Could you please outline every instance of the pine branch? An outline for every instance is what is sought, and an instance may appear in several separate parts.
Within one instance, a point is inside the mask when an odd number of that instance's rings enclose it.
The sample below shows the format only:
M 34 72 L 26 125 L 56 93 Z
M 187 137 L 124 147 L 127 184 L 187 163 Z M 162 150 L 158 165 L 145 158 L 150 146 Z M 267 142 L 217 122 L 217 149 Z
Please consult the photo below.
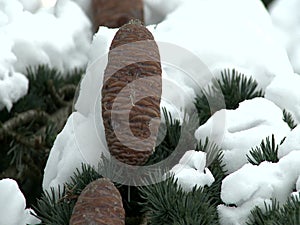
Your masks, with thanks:
M 199 120 L 200 125 L 204 124 L 215 112 L 226 107 L 226 109 L 236 109 L 239 105 L 239 103 L 245 101 L 243 100 L 252 99 L 256 97 L 263 97 L 264 95 L 263 91 L 258 89 L 258 85 L 256 81 L 252 77 L 248 78 L 243 74 L 234 69 L 226 69 L 221 72 L 221 78 L 216 80 L 212 85 L 207 88 L 207 90 L 201 90 L 202 94 L 197 96 L 194 103 L 198 112 Z M 223 107 L 223 101 L 225 101 L 225 105 Z
M 255 209 L 251 211 L 251 215 L 248 222 L 247 221 L 247 225 L 264 225 L 268 224 L 273 225 L 299 225 L 300 223 L 300 193 L 299 195 L 295 197 L 295 196 L 290 197 L 285 204 L 281 207 L 280 207 L 278 202 L 275 200 L 273 201 L 271 206 L 265 203 L 265 209 L 263 210 L 258 207 L 255 207 Z
M 90 183 L 102 177 L 94 168 L 89 165 L 83 164 L 82 163 L 81 170 L 80 170 L 77 168 L 73 175 L 70 179 L 71 181 L 66 183 L 65 185 L 66 191 L 66 195 L 63 197 L 66 198 L 71 198 L 71 199 L 75 197 L 77 198 L 85 187 Z
M 268 136 L 265 141 L 263 139 L 260 145 L 260 147 L 256 147 L 255 149 L 252 148 L 250 152 L 251 158 L 248 154 L 247 157 L 248 161 L 252 164 L 255 165 L 259 165 L 261 162 L 266 161 L 273 162 L 275 163 L 279 161 L 278 154 L 278 145 L 276 145 L 275 138 L 273 134 L 272 137 L 271 143 Z
M 58 189 L 58 193 L 52 188 L 50 193 L 46 191 L 43 193 L 41 198 L 37 201 L 37 205 L 33 207 L 36 213 L 36 217 L 40 219 L 43 225 L 68 225 L 73 209 L 78 197 L 82 191 L 88 184 L 97 179 L 101 177 L 101 176 L 95 169 L 88 165 L 82 164 L 81 170 L 77 169 L 71 177 L 69 182 L 65 183 L 63 191 L 59 186 Z
M 236 109 L 239 105 L 239 103 L 245 101 L 243 100 L 252 99 L 256 97 L 263 97 L 264 95 L 263 91 L 262 90 L 258 90 L 258 85 L 256 81 L 251 77 L 247 77 L 243 74 L 234 69 L 230 70 L 228 69 L 221 72 L 221 79 L 217 80 L 219 85 L 220 86 L 225 99 L 226 107 L 228 109 Z
M 283 118 L 284 122 L 286 122 L 291 129 L 292 131 L 297 125 L 294 120 L 291 113 L 287 111 L 284 109 L 283 112 Z
M 74 200 L 69 200 L 64 198 L 65 192 L 65 190 L 60 190 L 62 189 L 58 188 L 58 194 L 57 194 L 52 187 L 50 193 L 46 191 L 44 192 L 42 196 L 37 202 L 37 206 L 33 208 L 36 214 L 35 216 L 42 221 L 41 225 L 69 225 L 70 216 L 71 216 L 73 208 L 74 208 L 75 202 Z
M 226 175 L 225 165 L 222 160 L 223 158 L 223 154 L 221 150 L 215 143 L 212 142 L 211 143 L 207 137 L 204 143 L 204 144 L 200 141 L 196 149 L 196 151 L 202 151 L 207 153 L 207 160 L 206 165 L 212 173 L 215 179 L 215 180 L 210 187 L 205 187 L 211 195 L 212 197 L 212 202 L 218 205 L 223 203 L 220 195 L 222 182 Z
M 279 203 L 275 200 L 274 200 L 271 205 L 265 203 L 265 209 L 263 210 L 257 206 L 251 211 L 251 215 L 248 222 L 247 221 L 247 225 L 283 225 L 279 223 L 281 215 L 280 214 L 280 210 Z
M 41 121 L 46 122 L 50 120 L 50 118 L 48 114 L 43 111 L 35 110 L 31 110 L 21 113 L 10 119 L 4 123 L 0 123 L 0 140 L 4 138 L 5 134 L 7 134 L 7 132 L 14 131 L 16 128 L 31 122 L 34 121 Z
M 162 132 L 166 131 L 166 133 L 163 141 L 162 141 L 160 145 L 155 148 L 155 152 L 150 156 L 146 164 L 147 165 L 152 165 L 165 159 L 173 152 L 178 144 L 179 138 L 180 140 L 181 130 L 181 126 L 179 121 L 177 120 L 173 120 L 171 114 L 167 112 L 168 111 L 164 108 L 162 109 L 164 116 L 165 120 L 165 124 L 161 123 L 161 125 L 159 129 L 159 137 L 163 136 Z
M 59 94 L 59 93 L 56 89 L 54 85 L 53 80 L 48 80 L 47 82 L 48 90 L 54 102 L 57 107 L 63 107 L 67 105 L 65 104 L 67 104 Z
M 199 188 L 198 189 L 194 188 L 191 192 L 187 193 L 180 187 L 174 179 L 174 175 L 168 179 L 162 182 L 153 185 L 141 187 L 140 189 L 145 200 L 144 206 L 144 210 L 148 212 L 148 219 L 150 224 L 157 225 L 174 224 L 205 225 L 205 224 L 209 225 L 218 224 L 217 213 L 216 207 L 211 202 L 211 198 L 209 194 L 205 189 Z
M 214 113 L 223 108 L 223 100 L 224 102 L 223 95 L 218 88 L 217 90 L 213 84 L 212 86 L 208 86 L 206 90 L 201 90 L 201 94 L 197 96 L 194 103 L 198 113 L 199 122 L 199 126 L 205 123 Z
M 11 111 L 2 110 L 0 114 L 0 139 L 1 143 L 0 162 L 0 177 L 10 177 L 17 180 L 26 196 L 29 205 L 36 203 L 36 197 L 41 195 L 41 191 L 36 187 L 41 187 L 42 175 L 41 168 L 44 168 L 46 160 L 57 134 L 63 127 L 68 117 L 72 111 L 73 98 L 76 91 L 76 87 L 81 78 L 84 70 L 75 70 L 67 74 L 62 75 L 58 70 L 52 69 L 45 65 L 42 65 L 35 68 L 31 67 L 27 69 L 27 76 L 29 80 L 29 87 L 28 94 L 15 103 Z

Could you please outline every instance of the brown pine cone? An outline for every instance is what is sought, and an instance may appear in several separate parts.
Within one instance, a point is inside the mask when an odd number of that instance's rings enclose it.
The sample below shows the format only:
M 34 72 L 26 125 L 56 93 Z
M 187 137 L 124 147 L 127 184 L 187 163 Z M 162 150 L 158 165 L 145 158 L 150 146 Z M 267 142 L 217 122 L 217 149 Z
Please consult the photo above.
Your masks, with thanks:
M 92 9 L 93 24 L 96 31 L 100 25 L 105 26 L 111 28 L 117 28 L 127 23 L 132 19 L 138 19 L 143 21 L 143 0 L 93 0 L 91 5 Z
M 106 178 L 101 178 L 92 182 L 84 188 L 77 201 L 74 208 L 70 221 L 70 225 L 125 225 L 125 212 L 123 207 L 122 200 L 121 196 L 118 190 L 110 180 Z
M 162 90 L 161 67 L 159 51 L 152 34 L 143 26 L 135 22 L 122 26 L 116 34 L 110 47 L 107 66 L 105 70 L 104 79 L 102 90 L 102 115 L 104 124 L 107 143 L 110 151 L 113 156 L 120 161 L 130 165 L 143 165 L 153 152 L 156 142 L 160 121 L 160 102 Z

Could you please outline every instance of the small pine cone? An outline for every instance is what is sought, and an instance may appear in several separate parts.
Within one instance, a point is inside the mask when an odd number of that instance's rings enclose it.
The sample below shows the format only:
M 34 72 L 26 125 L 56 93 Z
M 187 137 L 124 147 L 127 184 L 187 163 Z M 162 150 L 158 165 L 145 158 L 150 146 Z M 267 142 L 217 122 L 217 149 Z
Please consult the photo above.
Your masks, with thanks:
M 70 225 L 125 225 L 125 213 L 122 202 L 122 198 L 118 190 L 110 180 L 106 178 L 101 178 L 94 181 L 87 185 L 79 196 L 74 208 L 70 221 Z
M 138 19 L 143 21 L 143 0 L 93 0 L 91 5 L 92 9 L 93 25 L 96 31 L 100 25 L 105 26 L 111 28 L 117 28 L 127 23 L 132 19 Z
M 160 104 L 162 89 L 161 67 L 159 51 L 153 36 L 146 28 L 136 21 L 121 27 L 113 39 L 108 57 L 108 63 L 104 75 L 104 80 L 102 90 L 102 115 L 108 147 L 111 153 L 117 160 L 130 165 L 143 165 L 153 152 L 156 142 L 160 121 Z

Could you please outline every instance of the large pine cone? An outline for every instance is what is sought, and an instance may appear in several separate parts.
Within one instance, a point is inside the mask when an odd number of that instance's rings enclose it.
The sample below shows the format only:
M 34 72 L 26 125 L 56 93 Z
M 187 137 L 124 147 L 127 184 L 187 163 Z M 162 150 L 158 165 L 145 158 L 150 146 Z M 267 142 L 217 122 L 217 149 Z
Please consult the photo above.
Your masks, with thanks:
M 91 5 L 92 9 L 93 23 L 95 29 L 98 29 L 99 25 L 105 26 L 111 28 L 117 28 L 127 23 L 132 19 L 138 19 L 143 21 L 143 0 L 93 0 Z
M 123 207 L 122 200 L 121 196 L 118 190 L 110 180 L 105 178 L 101 178 L 92 182 L 88 185 L 85 188 L 80 195 L 75 205 L 70 221 L 70 225 L 125 225 L 125 212 Z
M 143 165 L 153 152 L 156 142 L 160 121 L 160 102 L 162 90 L 161 68 L 159 51 L 152 34 L 143 25 L 136 23 L 131 23 L 125 25 L 119 29 L 114 38 L 110 47 L 107 66 L 105 70 L 104 79 L 102 90 L 102 115 L 104 123 L 106 138 L 109 149 L 112 155 L 120 161 L 130 165 Z

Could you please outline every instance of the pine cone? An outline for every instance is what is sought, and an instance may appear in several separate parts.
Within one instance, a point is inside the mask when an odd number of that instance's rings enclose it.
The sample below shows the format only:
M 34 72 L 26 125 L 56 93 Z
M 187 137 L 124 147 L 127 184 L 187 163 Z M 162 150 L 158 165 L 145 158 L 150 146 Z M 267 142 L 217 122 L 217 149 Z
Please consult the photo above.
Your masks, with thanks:
M 114 38 L 110 47 L 107 66 L 105 70 L 104 79 L 102 90 L 102 115 L 104 123 L 106 138 L 109 149 L 112 155 L 120 161 L 132 165 L 143 165 L 153 152 L 156 142 L 160 121 L 160 102 L 162 90 L 161 68 L 159 51 L 152 34 L 143 26 L 136 22 L 125 25 L 119 29 Z
M 138 19 L 143 21 L 143 0 L 93 0 L 91 5 L 92 9 L 93 21 L 94 28 L 97 30 L 100 25 L 105 26 L 111 28 L 117 28 L 127 23 L 132 19 Z
M 122 202 L 122 198 L 118 190 L 110 180 L 106 178 L 101 178 L 92 182 L 84 188 L 77 201 L 74 208 L 70 221 L 70 225 L 125 225 L 125 213 Z

